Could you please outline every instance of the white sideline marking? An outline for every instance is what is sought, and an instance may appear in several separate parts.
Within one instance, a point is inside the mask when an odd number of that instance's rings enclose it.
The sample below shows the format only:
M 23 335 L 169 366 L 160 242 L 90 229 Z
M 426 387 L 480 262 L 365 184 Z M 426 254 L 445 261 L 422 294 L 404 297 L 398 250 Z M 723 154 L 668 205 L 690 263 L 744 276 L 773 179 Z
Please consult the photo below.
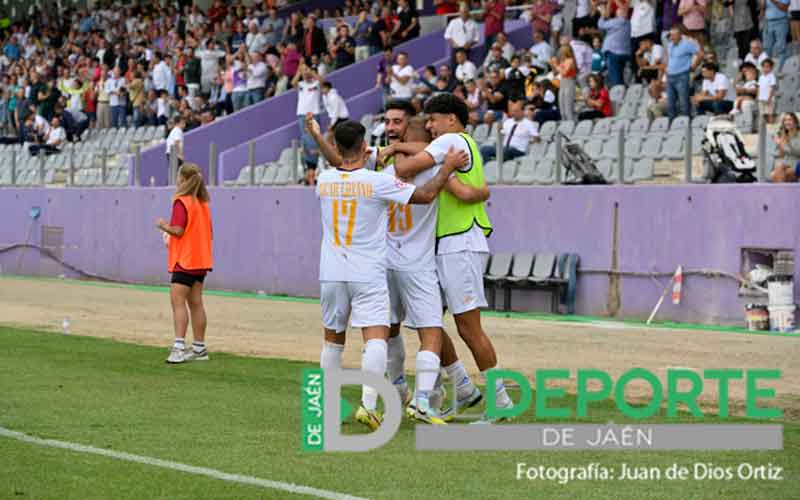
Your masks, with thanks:
M 42 439 L 0 427 L 0 436 L 43 446 L 65 449 L 71 451 L 99 455 L 120 460 L 144 464 L 212 478 L 225 481 L 279 490 L 331 500 L 369 500 L 364 498 L 300 485 L 223 472 L 218 470 L 202 467 L 198 467 L 171 461 L 99 448 L 73 443 L 49 439 Z

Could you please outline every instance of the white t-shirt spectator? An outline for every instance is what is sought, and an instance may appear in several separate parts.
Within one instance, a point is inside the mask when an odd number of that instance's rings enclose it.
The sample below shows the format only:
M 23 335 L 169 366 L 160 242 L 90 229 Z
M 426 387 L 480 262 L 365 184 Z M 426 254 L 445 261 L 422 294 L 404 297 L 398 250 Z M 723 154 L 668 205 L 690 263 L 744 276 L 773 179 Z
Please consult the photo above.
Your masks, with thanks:
M 634 0 L 633 9 L 630 22 L 631 24 L 631 38 L 637 38 L 653 32 L 655 28 L 655 12 L 654 8 L 649 1 L 641 0 Z
M 588 44 L 581 40 L 573 40 L 569 43 L 574 53 L 578 75 L 583 76 L 588 74 L 591 72 L 591 68 L 593 53 L 592 47 Z
M 758 84 L 759 88 L 758 95 L 758 101 L 768 102 L 770 98 L 770 94 L 775 86 L 777 86 L 777 81 L 774 72 L 767 74 L 763 74 L 759 77 Z
M 160 116 L 169 117 L 169 107 L 167 99 L 163 97 L 159 97 L 156 102 L 156 111 L 157 117 L 162 117 Z
M 266 87 L 267 69 L 267 65 L 263 62 L 259 62 L 248 65 L 247 74 L 247 85 L 246 87 L 248 90 L 262 88 Z
M 174 126 L 170 131 L 167 138 L 166 143 L 166 149 L 168 153 L 173 150 L 173 147 L 177 147 L 182 149 L 183 142 L 184 136 L 183 130 L 178 126 Z
M 720 91 L 726 92 L 722 100 L 727 101 L 735 101 L 735 89 L 727 76 L 720 72 L 716 72 L 713 82 L 712 80 L 704 79 L 702 85 L 702 91 L 714 96 Z
M 463 63 L 458 65 L 455 72 L 455 75 L 458 80 L 462 82 L 465 82 L 469 80 L 474 80 L 477 76 L 477 68 L 471 61 L 467 60 Z
M 298 84 L 298 93 L 297 116 L 304 116 L 310 112 L 315 115 L 320 114 L 320 83 L 316 80 L 309 82 L 302 79 Z
M 47 135 L 46 145 L 57 146 L 63 143 L 66 139 L 66 133 L 63 127 L 59 126 L 58 128 L 51 128 Z
M 119 95 L 115 93 L 121 90 L 124 86 L 124 79 L 120 78 L 116 79 L 112 77 L 106 80 L 104 87 L 109 96 L 109 105 L 112 107 L 120 105 Z
M 509 63 L 516 51 L 515 47 L 509 42 L 507 41 L 502 47 L 502 55 Z
M 413 68 L 410 64 L 403 67 L 395 64 L 392 68 L 394 75 L 401 77 L 410 77 L 406 83 L 404 84 L 398 79 L 393 76 L 390 83 L 390 88 L 392 96 L 396 98 L 409 99 L 413 96 L 413 77 L 415 73 Z
M 591 0 L 577 0 L 576 15 L 577 18 L 580 18 L 588 16 L 590 12 L 590 8 Z
M 335 123 L 339 119 L 349 119 L 349 111 L 343 98 L 341 97 L 336 89 L 332 89 L 326 94 L 322 95 L 322 101 L 331 123 Z
M 748 62 L 756 66 L 757 69 L 761 70 L 761 64 L 764 60 L 768 58 L 768 54 L 766 52 L 762 51 L 760 55 L 756 58 L 750 51 L 745 57 L 744 62 Z
M 167 90 L 169 86 L 171 77 L 171 72 L 166 62 L 162 60 L 154 67 L 153 72 L 153 80 L 154 86 L 156 90 Z
M 249 32 L 246 37 L 245 42 L 248 52 L 263 52 L 266 48 L 267 44 L 266 37 L 261 33 L 259 32 L 254 34 Z
M 666 56 L 666 52 L 663 46 L 658 44 L 654 44 L 649 51 L 644 53 L 644 57 L 647 61 L 649 65 L 654 65 L 667 62 Z
M 478 25 L 474 20 L 468 19 L 465 23 L 459 16 L 449 22 L 446 28 L 444 35 L 445 40 L 451 41 L 454 48 L 462 48 L 470 41 L 473 47 L 478 43 L 480 38 Z
M 503 145 L 507 145 L 514 149 L 527 153 L 531 140 L 538 136 L 538 127 L 536 123 L 526 118 L 516 122 L 513 118 L 509 118 L 504 121 L 502 129 L 503 139 Z M 513 135 L 510 134 L 513 129 Z
M 533 57 L 532 62 L 533 65 L 541 69 L 547 69 L 549 62 L 553 55 L 553 48 L 545 41 L 543 41 L 530 47 L 530 51 Z

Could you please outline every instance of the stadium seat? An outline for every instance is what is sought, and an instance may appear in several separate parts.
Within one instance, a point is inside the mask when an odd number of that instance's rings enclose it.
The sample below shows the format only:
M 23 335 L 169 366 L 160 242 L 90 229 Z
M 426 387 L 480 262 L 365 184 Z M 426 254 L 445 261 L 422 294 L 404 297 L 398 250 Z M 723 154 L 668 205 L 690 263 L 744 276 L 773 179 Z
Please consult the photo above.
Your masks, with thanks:
M 247 165 L 241 169 L 237 178 L 234 185 L 241 186 L 246 186 L 250 184 L 250 174 L 251 166 Z
M 573 132 L 571 138 L 582 137 L 588 137 L 592 135 L 592 130 L 594 126 L 592 120 L 583 120 L 578 123 Z
M 544 158 L 535 165 L 534 174 L 534 182 L 538 184 L 552 184 L 555 179 L 555 163 L 553 159 Z
M 612 137 L 616 137 L 620 131 L 627 135 L 629 129 L 632 121 L 626 118 L 619 118 L 612 121 L 611 129 L 610 134 Z
M 518 166 L 518 162 L 515 160 L 508 160 L 503 163 L 501 168 L 502 172 L 501 180 L 503 184 L 511 184 L 516 175 L 516 173 Z
M 541 139 L 545 142 L 549 142 L 552 138 L 558 129 L 559 123 L 554 121 L 549 121 L 542 124 L 539 130 L 539 134 Z
M 627 136 L 625 142 L 625 146 L 624 153 L 626 159 L 637 159 L 641 157 L 641 153 L 643 138 L 640 136 Z
M 660 134 L 665 135 L 669 130 L 670 122 L 668 117 L 660 117 L 652 122 L 649 130 L 649 134 Z
M 488 162 L 484 166 L 484 176 L 487 184 L 492 185 L 496 184 L 498 179 L 498 166 L 497 161 L 493 160 Z
M 680 160 L 685 158 L 686 145 L 685 138 L 681 135 L 673 135 L 667 137 L 662 146 L 662 154 L 664 158 L 672 160 Z
M 630 171 L 626 166 L 626 180 L 634 181 L 647 180 L 654 178 L 654 160 L 651 158 L 643 158 L 637 161 L 632 161 Z
M 530 157 L 526 157 L 519 165 L 514 181 L 515 184 L 526 185 L 534 184 L 535 176 L 536 162 Z
M 538 159 L 543 158 L 547 152 L 548 145 L 545 141 L 541 141 L 531 145 L 526 156 L 534 158 L 534 161 L 538 161 Z
M 489 125 L 483 123 L 476 126 L 472 134 L 473 139 L 478 143 L 483 143 L 488 139 L 489 135 Z
M 290 182 L 292 167 L 291 165 L 282 165 L 277 166 L 276 170 L 277 170 L 273 184 L 278 185 L 285 185 Z
M 512 264 L 513 256 L 508 253 L 500 253 L 492 256 L 488 269 L 484 277 L 484 284 L 488 286 L 492 292 L 491 296 L 489 297 L 490 301 L 489 307 L 494 309 L 496 301 L 496 288 L 501 285 L 509 274 Z
M 613 182 L 612 177 L 614 174 L 614 167 L 616 163 L 615 161 L 609 158 L 604 158 L 596 162 L 596 166 L 604 178 L 609 182 Z
M 529 282 L 536 283 L 544 283 L 553 276 L 553 271 L 555 267 L 556 259 L 555 255 L 547 253 L 536 254 L 532 271 L 530 277 L 528 278 Z
M 602 142 L 602 148 L 600 156 L 601 159 L 614 159 L 618 158 L 619 154 L 619 147 L 618 140 L 613 137 L 609 139 Z
M 670 126 L 670 132 L 679 131 L 683 131 L 689 127 L 690 121 L 689 116 L 676 116 Z
M 641 152 L 641 158 L 649 158 L 656 159 L 660 158 L 661 152 L 662 140 L 662 136 L 658 135 L 648 135 L 642 145 Z
M 609 94 L 610 99 L 613 105 L 617 106 L 621 104 L 625 97 L 626 89 L 624 85 L 616 85 L 610 89 Z
M 753 133 L 754 125 L 753 115 L 749 113 L 737 113 L 735 117 L 734 121 L 738 130 L 745 134 Z
M 800 56 L 794 55 L 785 60 L 783 65 L 776 74 L 780 75 L 797 75 L 800 71 Z
M 710 116 L 706 115 L 697 115 L 692 121 L 691 125 L 693 129 L 699 129 L 704 131 L 708 124 L 710 120 Z
M 584 152 L 593 160 L 599 160 L 601 157 L 603 149 L 604 140 L 599 138 L 593 138 L 585 144 L 583 148 Z
M 641 133 L 643 135 L 647 133 L 649 129 L 650 123 L 649 118 L 638 118 L 632 122 L 628 132 L 630 134 L 637 134 Z
M 547 147 L 546 152 L 545 150 L 544 158 L 549 159 L 555 160 L 556 158 L 556 144 L 555 142 L 551 142 Z
M 571 136 L 575 128 L 575 124 L 573 121 L 565 120 L 558 123 L 558 132 L 559 132 L 569 137 Z
M 264 171 L 259 183 L 266 185 L 272 185 L 277 177 L 278 169 L 280 168 L 281 164 L 273 162 L 265 165 Z
M 611 118 L 604 118 L 597 121 L 592 131 L 592 137 L 605 137 L 609 135 L 611 130 L 612 120 Z
M 534 255 L 531 253 L 516 253 L 513 257 L 513 261 L 511 269 L 506 278 L 502 283 L 504 290 L 504 298 L 503 311 L 509 311 L 511 308 L 511 293 L 513 287 L 522 286 L 527 286 L 534 262 Z
M 637 103 L 641 100 L 644 93 L 644 87 L 640 84 L 632 84 L 627 90 L 624 100 L 626 102 Z

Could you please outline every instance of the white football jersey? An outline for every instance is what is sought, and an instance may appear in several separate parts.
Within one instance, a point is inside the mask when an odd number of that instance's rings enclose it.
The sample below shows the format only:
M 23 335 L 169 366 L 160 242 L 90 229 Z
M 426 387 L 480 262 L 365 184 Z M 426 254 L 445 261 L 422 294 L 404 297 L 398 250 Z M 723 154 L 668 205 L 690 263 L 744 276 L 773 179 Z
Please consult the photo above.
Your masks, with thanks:
M 387 265 L 389 269 L 406 272 L 431 271 L 436 269 L 435 258 L 437 211 L 438 202 L 434 202 L 427 205 L 405 205 L 393 203 L 389 206 Z M 436 166 L 418 174 L 411 182 L 417 186 L 422 186 L 434 178 L 440 167 Z M 389 165 L 382 172 L 394 176 L 395 172 L 394 165 Z
M 406 206 L 416 188 L 390 175 L 361 168 L 353 171 L 337 169 L 326 170 L 318 176 L 316 192 L 320 199 L 323 233 L 320 260 L 320 281 L 369 282 L 385 280 L 388 214 L 390 202 Z

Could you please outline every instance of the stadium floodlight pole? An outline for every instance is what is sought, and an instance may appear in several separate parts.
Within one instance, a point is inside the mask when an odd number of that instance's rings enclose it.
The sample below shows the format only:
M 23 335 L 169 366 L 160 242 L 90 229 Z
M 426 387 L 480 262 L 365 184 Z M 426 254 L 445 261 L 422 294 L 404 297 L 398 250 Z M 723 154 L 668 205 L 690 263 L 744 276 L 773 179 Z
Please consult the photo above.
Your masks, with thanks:
M 692 131 L 691 126 L 687 126 L 686 129 L 685 150 L 684 161 L 684 169 L 685 183 L 692 183 Z
M 43 149 L 39 149 L 38 153 L 38 157 L 39 183 L 40 185 L 44 186 L 46 182 L 45 167 L 45 157 L 44 159 L 45 154 Z
M 618 160 L 617 164 L 618 172 L 618 181 L 621 185 L 625 183 L 625 143 L 624 128 L 620 128 L 618 132 L 618 141 L 617 145 L 618 149 Z
M 256 148 L 255 141 L 250 140 L 248 143 L 249 167 L 250 168 L 249 175 L 249 185 L 254 187 L 255 183 L 255 174 Z
M 300 155 L 299 148 L 299 141 L 294 138 L 291 142 L 291 147 L 293 152 L 292 159 L 292 179 L 292 184 L 297 184 L 298 180 L 299 156 Z
M 136 187 L 141 187 L 141 181 L 140 177 L 141 173 L 141 147 L 138 143 L 134 145 L 133 178 L 134 176 L 133 182 Z
M 216 143 L 212 141 L 209 145 L 209 175 L 209 185 L 217 185 L 217 169 L 218 151 Z
M 758 151 L 757 176 L 758 182 L 764 182 L 767 180 L 766 165 L 766 157 L 767 153 L 766 150 L 767 146 L 766 139 L 766 123 L 764 119 L 760 118 L 758 128 L 758 143 L 757 147 Z
M 562 184 L 562 173 L 561 169 L 562 161 L 562 135 L 560 132 L 555 134 L 555 184 Z

